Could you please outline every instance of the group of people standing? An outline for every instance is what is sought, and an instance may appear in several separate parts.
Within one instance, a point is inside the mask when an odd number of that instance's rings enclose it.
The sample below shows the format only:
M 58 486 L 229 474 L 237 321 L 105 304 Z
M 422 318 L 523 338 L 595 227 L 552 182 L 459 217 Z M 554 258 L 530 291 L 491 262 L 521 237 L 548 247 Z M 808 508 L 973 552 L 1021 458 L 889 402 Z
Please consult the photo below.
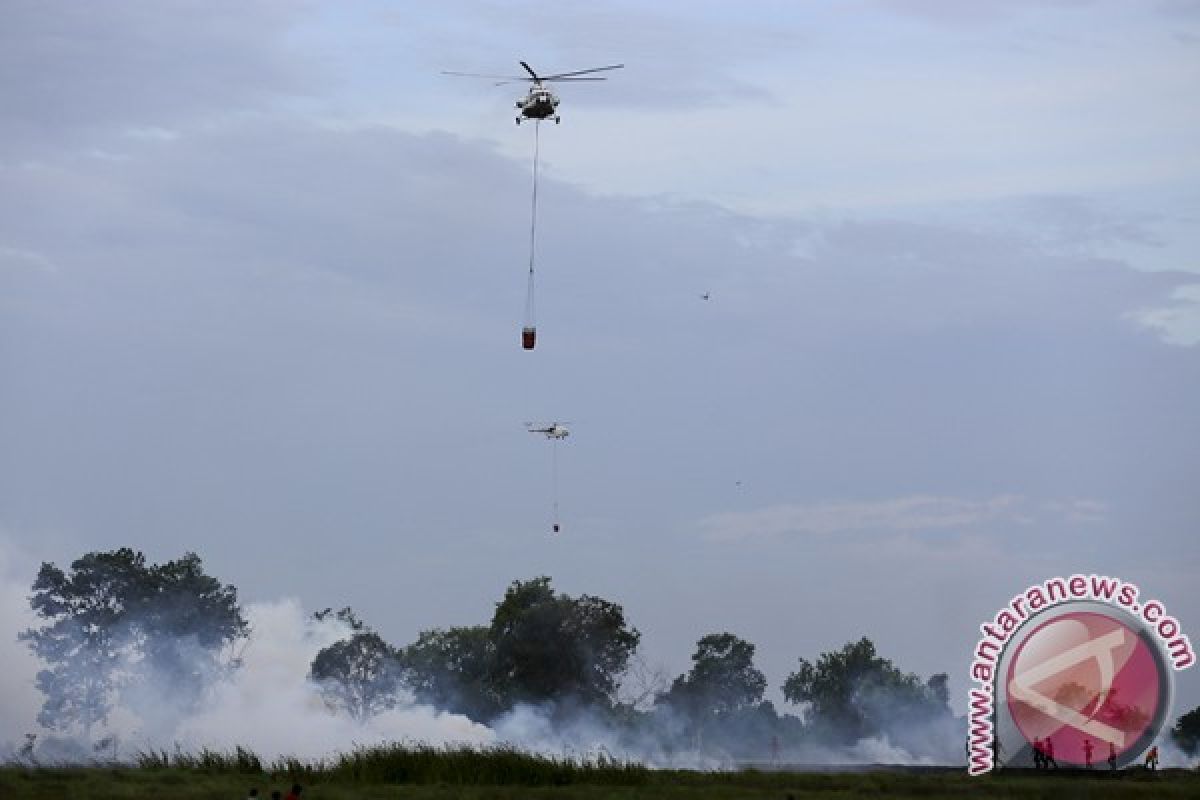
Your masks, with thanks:
M 1054 744 L 1052 738 L 1048 736 L 1044 739 L 1035 738 L 1032 742 L 1034 767 L 1038 769 L 1059 768 L 1054 755 Z M 1093 764 L 1094 744 L 1088 739 L 1084 739 L 1082 746 L 1084 754 L 1084 767 L 1091 770 Z M 1145 762 L 1146 769 L 1156 769 L 1158 765 L 1158 746 L 1152 746 L 1146 755 Z M 1117 753 L 1113 743 L 1109 742 L 1107 761 L 1111 771 L 1115 771 L 1117 767 Z

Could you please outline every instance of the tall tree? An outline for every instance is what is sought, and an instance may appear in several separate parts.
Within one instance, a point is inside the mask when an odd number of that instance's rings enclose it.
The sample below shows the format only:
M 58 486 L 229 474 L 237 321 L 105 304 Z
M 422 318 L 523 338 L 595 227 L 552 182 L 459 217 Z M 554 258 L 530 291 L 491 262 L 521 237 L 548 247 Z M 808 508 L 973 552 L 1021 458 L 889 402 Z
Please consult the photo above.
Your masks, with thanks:
M 945 674 L 938 674 L 923 683 L 916 674 L 902 672 L 889 660 L 879 656 L 873 643 L 865 637 L 836 651 L 823 653 L 815 663 L 800 658 L 798 669 L 788 676 L 783 686 L 784 696 L 790 703 L 807 705 L 809 721 L 824 733 L 848 743 L 922 720 L 948 714 Z
M 547 576 L 513 582 L 497 605 L 490 625 L 426 631 L 402 653 L 407 683 L 418 699 L 486 721 L 520 703 L 547 704 L 557 707 L 576 705 L 612 709 L 619 682 L 641 637 L 637 630 L 628 625 L 621 606 L 591 595 L 575 597 L 555 592 Z
M 103 723 L 111 709 L 117 688 L 116 677 L 123 660 L 121 652 L 130 605 L 137 606 L 146 569 L 144 555 L 125 548 L 113 552 L 88 554 L 73 562 L 69 574 L 51 563 L 43 563 L 32 586 L 31 609 L 48 622 L 42 627 L 23 631 L 18 637 L 27 643 L 36 656 L 49 666 L 37 673 L 36 686 L 46 696 L 37 720 L 46 728 L 66 730 L 79 726 L 87 737 L 95 725 Z
M 577 703 L 592 706 L 611 706 L 619 680 L 640 640 L 640 633 L 626 623 L 622 607 L 597 597 L 583 595 L 577 598 L 555 592 L 548 576 L 511 584 L 496 609 L 489 631 L 489 639 L 494 649 L 489 682 L 504 704 L 509 706 L 524 702 Z
M 767 683 L 764 674 L 753 665 L 755 645 L 728 632 L 706 635 L 699 640 L 692 656 L 692 667 L 688 672 L 677 677 L 668 691 L 660 697 L 660 702 L 687 713 L 697 719 L 715 714 L 732 712 L 754 706 L 761 702 Z
M 139 709 L 159 704 L 169 692 L 172 708 L 187 708 L 198 703 L 204 688 L 231 666 L 231 645 L 246 634 L 247 626 L 237 602 L 236 590 L 205 574 L 200 559 L 192 553 L 162 565 L 148 565 L 143 554 L 124 547 L 116 551 L 89 553 L 73 562 L 68 572 L 44 562 L 34 583 L 30 606 L 47 624 L 27 630 L 19 636 L 48 667 L 38 672 L 37 685 L 46 697 L 38 719 L 44 726 L 64 730 L 79 726 L 89 737 L 94 726 L 104 722 L 119 694 Z

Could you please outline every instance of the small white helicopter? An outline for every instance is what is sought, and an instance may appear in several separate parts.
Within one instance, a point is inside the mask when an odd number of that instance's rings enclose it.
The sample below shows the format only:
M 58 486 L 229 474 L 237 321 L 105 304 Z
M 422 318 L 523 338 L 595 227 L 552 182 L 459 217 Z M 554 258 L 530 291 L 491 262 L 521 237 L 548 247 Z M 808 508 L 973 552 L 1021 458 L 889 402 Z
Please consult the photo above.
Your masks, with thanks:
M 552 117 L 557 125 L 561 120 L 557 113 L 560 98 L 543 85 L 549 82 L 587 81 L 603 81 L 607 78 L 590 75 L 592 73 L 623 68 L 623 64 L 613 65 L 556 74 L 540 76 L 524 61 L 520 61 L 521 66 L 529 73 L 529 77 L 519 76 L 505 76 L 443 71 L 442 74 L 461 77 L 477 77 L 497 79 L 496 86 L 528 81 L 531 85 L 527 95 L 517 100 L 515 106 L 521 112 L 516 118 L 516 124 L 520 124 L 523 118 L 541 120 Z
M 531 433 L 541 433 L 548 439 L 561 440 L 567 438 L 570 434 L 569 430 L 561 423 L 554 422 L 544 427 L 535 427 L 535 423 L 526 423 L 527 430 Z

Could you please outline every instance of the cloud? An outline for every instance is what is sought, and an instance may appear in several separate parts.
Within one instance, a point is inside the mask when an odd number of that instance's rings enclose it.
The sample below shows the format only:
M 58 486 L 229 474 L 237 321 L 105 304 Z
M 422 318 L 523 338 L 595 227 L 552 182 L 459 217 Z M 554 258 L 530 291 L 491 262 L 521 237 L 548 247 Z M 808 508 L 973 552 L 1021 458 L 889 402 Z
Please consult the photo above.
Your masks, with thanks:
M 308 91 L 315 77 L 304 69 L 304 60 L 288 50 L 285 34 L 301 10 L 298 4 L 269 0 L 160 3 L 137 0 L 119 0 L 99 6 L 69 2 L 20 0 L 5 4 L 4 25 L 0 27 L 0 93 L 5 99 L 4 115 L 0 118 L 0 153 L 44 152 L 55 143 L 80 143 L 128 129 L 136 136 L 153 129 L 243 111 Z
M 1175 289 L 1169 297 L 1173 301 L 1170 305 L 1137 310 L 1129 313 L 1128 317 L 1141 325 L 1157 332 L 1161 339 L 1168 344 L 1184 347 L 1189 347 L 1200 344 L 1200 284 L 1189 284 Z
M 0 270 L 7 269 L 32 269 L 50 273 L 57 271 L 57 266 L 49 259 L 40 253 L 23 249 L 0 246 Z
M 268 522 L 296 489 L 274 463 L 279 457 L 323 488 L 309 498 L 333 511 L 347 501 L 380 526 L 397 513 L 389 476 L 402 474 L 418 508 L 470 480 L 499 503 L 529 490 L 501 466 L 529 458 L 523 440 L 486 433 L 537 416 L 592 419 L 612 447 L 590 465 L 598 481 L 629 459 L 645 467 L 646 420 L 673 420 L 653 431 L 661 462 L 654 479 L 611 483 L 626 498 L 658 485 L 663 509 L 693 507 L 696 499 L 674 467 L 682 461 L 708 475 L 735 468 L 785 501 L 789 474 L 813 483 L 818 496 L 835 497 L 848 480 L 876 489 L 913 470 L 940 495 L 972 496 L 960 463 L 1030 496 L 1108 496 L 1106 489 L 1013 486 L 1011 476 L 1040 476 L 1046 464 L 1080 459 L 1087 474 L 1128 441 L 1152 437 L 1171 411 L 1128 418 L 1128 410 L 1187 395 L 1194 373 L 1174 360 L 1129 381 L 1165 348 L 1129 313 L 1161 306 L 1190 275 L 1140 273 L 1122 262 L 1047 245 L 1019 230 L 980 231 L 968 226 L 865 217 L 765 220 L 704 204 L 595 195 L 550 176 L 543 185 L 539 256 L 540 309 L 555 379 L 549 391 L 506 357 L 520 322 L 528 228 L 528 164 L 505 159 L 490 146 L 447 136 L 252 119 L 174 140 L 138 139 L 121 162 L 66 156 L 32 167 L 0 168 L 0 214 L 6 247 L 48 258 L 59 271 L 6 270 L 3 367 L 19 379 L 4 399 L 8 446 L 0 457 L 4 507 L 80 516 L 79 525 L 166 526 L 196 480 L 214 487 L 220 517 L 248 514 L 271 529 L 313 525 L 319 513 Z M 154 487 L 143 501 L 166 516 L 135 522 L 123 508 L 140 475 Z M 115 448 L 129 459 L 127 471 L 100 470 Z M 69 387 L 89 385 L 88 414 L 81 414 Z M 438 455 L 416 470 L 405 454 L 426 449 Z M 699 464 L 692 455 L 702 440 L 721 456 Z M 513 401 L 477 409 L 480 393 Z M 479 436 L 495 436 L 495 451 L 479 452 Z
M 897 14 L 914 17 L 935 23 L 959 27 L 989 25 L 1031 12 L 1043 12 L 1050 8 L 1069 10 L 1085 10 L 1097 4 L 1100 0 L 1024 0 L 1020 2 L 994 3 L 949 3 L 938 0 L 870 0 L 873 4 Z
M 200 544 L 215 572 L 261 598 L 300 595 L 309 606 L 352 603 L 400 643 L 425 625 L 472 623 L 512 578 L 546 572 L 574 590 L 618 598 L 673 659 L 690 651 L 685 619 L 748 630 L 782 678 L 785 661 L 864 631 L 905 630 L 904 612 L 863 601 L 820 621 L 822 643 L 802 638 L 779 599 L 796 594 L 796 562 L 814 551 L 802 603 L 893 561 L 867 545 L 906 534 L 905 528 L 858 536 L 863 553 L 830 553 L 842 534 L 761 537 L 743 562 L 699 536 L 696 521 L 738 509 L 799 508 L 814 527 L 926 519 L 932 539 L 957 537 L 956 519 L 981 538 L 1032 530 L 1018 520 L 1058 521 L 1043 498 L 1102 498 L 1112 509 L 1090 528 L 1085 551 L 1052 537 L 1004 562 L 989 584 L 996 593 L 1061 564 L 1145 563 L 1152 550 L 1195 562 L 1195 408 L 1200 376 L 1193 352 L 1166 345 L 1128 313 L 1163 306 L 1193 275 L 1140 273 L 1128 262 L 1015 225 L 990 231 L 968 224 L 827 213 L 784 219 L 738 214 L 715 205 L 592 193 L 564 179 L 563 159 L 592 157 L 566 136 L 549 146 L 539 239 L 539 351 L 519 351 L 528 228 L 528 162 L 460 137 L 247 116 L 169 136 L 123 137 L 120 162 L 60 151 L 33 164 L 0 165 L 0 242 L 50 259 L 59 270 L 4 269 L 0 331 L 0 505 L 6 518 L 75 534 L 79 551 L 130 543 L 164 559 Z M 564 537 L 548 543 L 549 455 L 519 424 L 537 417 L 577 421 L 559 462 Z M 897 638 L 897 657 L 920 656 L 933 672 L 961 654 L 941 625 L 917 648 Z M 911 606 L 936 605 L 934 586 L 960 580 L 954 565 L 940 562 L 911 587 Z M 966 649 L 977 618 L 938 606 L 947 624 L 960 624 Z M 652 565 L 686 557 L 681 577 L 655 575 Z M 412 598 L 440 597 L 435 614 Z M 1151 549 L 1130 531 L 1154 531 Z
M 1163 240 L 1152 228 L 1161 218 L 1146 214 L 1123 213 L 1103 206 L 1093 198 L 1069 195 L 1034 195 L 993 204 L 992 213 L 1009 211 L 1022 230 L 1034 232 L 1039 242 L 1048 247 L 1067 246 L 1096 248 L 1100 246 L 1125 243 L 1146 246 L 1160 246 Z
M 404 10 L 380 15 L 381 29 L 392 41 L 398 38 L 409 43 L 404 56 L 430 70 L 445 69 L 492 74 L 523 74 L 516 61 L 523 58 L 543 74 L 624 62 L 626 70 L 608 75 L 607 83 L 562 85 L 561 92 L 570 92 L 570 105 L 582 107 L 625 108 L 636 114 L 655 109 L 671 110 L 762 105 L 773 97 L 762 83 L 746 77 L 749 66 L 801 45 L 805 38 L 798 25 L 781 22 L 786 13 L 774 13 L 772 22 L 764 22 L 761 14 L 749 15 L 732 12 L 721 6 L 691 5 L 685 11 L 636 3 L 614 3 L 586 6 L 529 0 L 520 3 L 472 2 L 435 11 L 429 8 L 417 18 Z
M 1036 508 L 1028 499 L 1014 495 L 999 495 L 982 500 L 928 495 L 914 495 L 875 501 L 781 504 L 744 512 L 730 512 L 713 515 L 701 521 L 700 526 L 711 540 L 734 541 L 750 538 L 795 535 L 829 536 L 841 534 L 950 531 L 964 533 L 996 522 L 1010 526 L 1031 524 Z M 1042 507 L 1056 516 L 1078 522 L 1104 519 L 1106 505 L 1093 500 L 1048 501 Z

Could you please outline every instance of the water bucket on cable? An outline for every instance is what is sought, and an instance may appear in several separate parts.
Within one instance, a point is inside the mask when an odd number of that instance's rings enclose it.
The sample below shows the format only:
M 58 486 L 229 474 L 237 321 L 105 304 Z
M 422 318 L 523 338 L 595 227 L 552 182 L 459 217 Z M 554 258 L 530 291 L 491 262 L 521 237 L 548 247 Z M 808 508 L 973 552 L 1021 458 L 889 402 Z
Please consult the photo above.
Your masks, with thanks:
M 536 339 L 536 327 L 532 326 L 527 326 L 522 329 L 522 345 L 524 350 L 534 350 Z

